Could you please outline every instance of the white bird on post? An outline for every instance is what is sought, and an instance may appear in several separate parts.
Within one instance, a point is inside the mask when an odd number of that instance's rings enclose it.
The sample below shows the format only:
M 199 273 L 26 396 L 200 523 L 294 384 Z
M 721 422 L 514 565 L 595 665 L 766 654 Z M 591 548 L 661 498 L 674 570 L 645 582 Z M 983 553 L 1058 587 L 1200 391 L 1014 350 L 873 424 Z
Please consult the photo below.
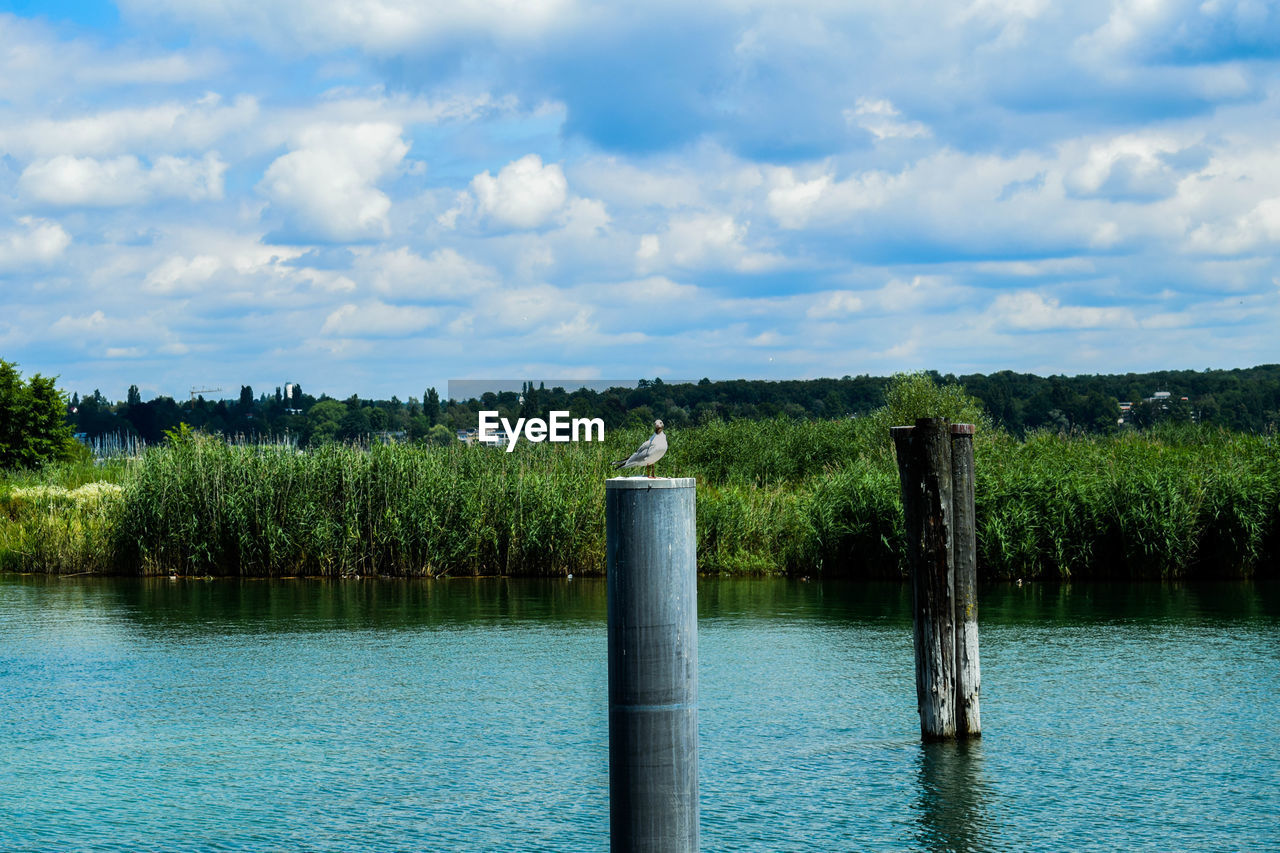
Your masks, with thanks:
M 665 453 L 667 449 L 667 441 L 664 431 L 664 426 L 662 420 L 655 420 L 654 425 L 655 432 L 627 460 L 615 461 L 611 463 L 615 469 L 624 468 L 644 467 L 649 478 L 655 478 L 653 471 L 655 464 Z

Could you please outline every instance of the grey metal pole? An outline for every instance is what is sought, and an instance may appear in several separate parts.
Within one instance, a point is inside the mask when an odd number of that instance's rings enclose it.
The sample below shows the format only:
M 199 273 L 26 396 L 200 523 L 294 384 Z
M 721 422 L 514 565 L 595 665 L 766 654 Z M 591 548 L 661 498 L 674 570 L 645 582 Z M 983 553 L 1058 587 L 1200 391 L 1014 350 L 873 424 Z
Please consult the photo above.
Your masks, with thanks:
M 694 851 L 698 850 L 697 661 L 695 478 L 636 478 L 606 480 L 606 501 L 610 792 L 610 832 L 612 853 Z
M 956 728 L 958 738 L 979 737 L 981 733 L 980 708 L 980 665 L 979 661 L 975 507 L 974 428 L 973 424 L 952 424 L 951 431 L 952 466 L 953 547 L 956 647 Z

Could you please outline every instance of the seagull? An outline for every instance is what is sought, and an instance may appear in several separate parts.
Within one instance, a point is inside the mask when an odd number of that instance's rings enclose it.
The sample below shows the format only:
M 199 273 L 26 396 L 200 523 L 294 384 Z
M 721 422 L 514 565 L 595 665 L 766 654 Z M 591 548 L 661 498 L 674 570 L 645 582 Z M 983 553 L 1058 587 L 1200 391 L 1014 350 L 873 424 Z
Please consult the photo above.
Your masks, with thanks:
M 627 460 L 611 462 L 614 468 L 625 468 L 644 467 L 649 478 L 655 478 L 653 471 L 655 464 L 665 453 L 667 449 L 667 439 L 663 432 L 664 426 L 662 420 L 655 420 L 654 425 L 655 432 Z

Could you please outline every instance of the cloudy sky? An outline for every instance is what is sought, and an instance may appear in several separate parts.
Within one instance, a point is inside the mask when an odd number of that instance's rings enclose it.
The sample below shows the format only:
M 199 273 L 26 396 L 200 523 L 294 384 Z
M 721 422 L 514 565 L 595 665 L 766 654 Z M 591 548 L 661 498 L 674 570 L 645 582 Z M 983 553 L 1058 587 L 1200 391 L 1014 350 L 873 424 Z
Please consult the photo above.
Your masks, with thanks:
M 1280 361 L 1280 13 L 1270 0 L 1009 0 L 862 2 L 717 0 L 604 4 L 582 0 L 311 0 L 120 0 L 116 3 L 9 1 L 0 10 L 0 358 L 53 375 L 69 390 L 184 395 L 192 384 L 267 390 L 290 380 L 317 394 L 408 397 L 453 378 L 542 376 L 803 378 L 917 369 L 1081 373 L 1240 366 Z

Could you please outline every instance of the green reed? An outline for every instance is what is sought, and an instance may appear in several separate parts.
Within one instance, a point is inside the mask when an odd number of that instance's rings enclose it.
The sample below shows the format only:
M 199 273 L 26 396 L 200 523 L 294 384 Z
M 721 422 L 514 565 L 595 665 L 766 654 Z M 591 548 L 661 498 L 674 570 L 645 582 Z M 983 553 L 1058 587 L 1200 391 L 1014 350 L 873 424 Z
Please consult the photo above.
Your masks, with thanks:
M 326 445 L 303 453 L 287 446 L 240 444 L 199 436 L 148 449 L 140 460 L 106 469 L 54 469 L 0 480 L 0 568 L 26 571 L 270 575 L 539 575 L 604 571 L 604 479 L 616 475 L 607 462 L 627 455 L 648 433 L 637 429 L 612 431 L 601 443 L 520 445 L 511 454 L 496 448 Z M 1274 438 L 1190 428 L 1097 437 L 1036 433 L 1020 441 L 981 423 L 976 446 L 979 571 L 987 578 L 1234 576 L 1274 572 L 1280 552 L 1280 460 Z M 698 477 L 698 568 L 707 572 L 896 577 L 904 570 L 899 483 L 886 426 L 908 414 L 883 411 L 862 420 L 717 423 L 673 432 L 659 474 Z M 97 495 L 75 491 L 98 477 L 120 486 Z M 961 405 L 954 415 L 975 419 Z

